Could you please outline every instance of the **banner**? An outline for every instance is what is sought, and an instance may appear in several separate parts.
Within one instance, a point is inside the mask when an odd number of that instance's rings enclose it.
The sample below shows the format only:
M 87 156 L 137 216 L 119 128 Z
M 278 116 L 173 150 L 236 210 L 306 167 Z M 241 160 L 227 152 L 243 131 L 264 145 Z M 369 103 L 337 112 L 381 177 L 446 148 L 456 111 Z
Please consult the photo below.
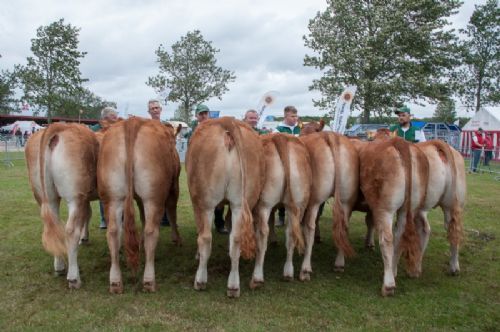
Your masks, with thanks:
M 350 107 L 356 91 L 358 87 L 354 86 L 348 86 L 343 92 L 339 98 L 335 106 L 335 112 L 334 116 L 333 121 L 330 122 L 330 126 L 334 132 L 341 133 L 339 134 L 344 134 L 347 122 L 350 112 Z
M 279 94 L 275 91 L 269 91 L 264 94 L 260 100 L 257 109 L 259 120 L 257 126 L 259 128 L 261 128 L 264 121 L 266 117 L 264 116 L 263 115 L 265 110 L 274 104 L 276 99 L 276 95 Z

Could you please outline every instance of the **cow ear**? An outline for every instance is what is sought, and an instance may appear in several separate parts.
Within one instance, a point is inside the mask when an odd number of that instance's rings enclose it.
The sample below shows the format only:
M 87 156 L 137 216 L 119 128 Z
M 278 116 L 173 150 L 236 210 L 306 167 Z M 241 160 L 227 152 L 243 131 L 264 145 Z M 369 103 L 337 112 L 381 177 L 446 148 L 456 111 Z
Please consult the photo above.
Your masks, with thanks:
M 319 131 L 322 131 L 325 125 L 325 122 L 322 118 L 319 123 L 320 124 Z

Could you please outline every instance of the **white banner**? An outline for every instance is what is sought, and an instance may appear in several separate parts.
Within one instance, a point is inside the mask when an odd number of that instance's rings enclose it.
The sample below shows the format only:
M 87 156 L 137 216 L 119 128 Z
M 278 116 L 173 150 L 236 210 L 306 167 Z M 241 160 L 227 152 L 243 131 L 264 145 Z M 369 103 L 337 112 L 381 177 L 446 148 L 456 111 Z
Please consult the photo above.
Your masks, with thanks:
M 330 122 L 330 126 L 334 132 L 341 133 L 339 134 L 344 134 L 347 122 L 350 112 L 350 107 L 353 99 L 356 92 L 357 88 L 356 86 L 348 86 L 343 92 L 336 103 L 334 116 L 333 121 Z

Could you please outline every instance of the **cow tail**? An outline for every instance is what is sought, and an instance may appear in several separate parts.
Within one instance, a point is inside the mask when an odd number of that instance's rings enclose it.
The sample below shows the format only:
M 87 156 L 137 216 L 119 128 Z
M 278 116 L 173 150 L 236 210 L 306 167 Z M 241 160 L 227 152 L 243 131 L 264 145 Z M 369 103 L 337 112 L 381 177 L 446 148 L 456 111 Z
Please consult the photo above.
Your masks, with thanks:
M 67 253 L 65 229 L 58 216 L 54 210 L 50 206 L 47 190 L 47 187 L 53 188 L 54 182 L 49 167 L 50 155 L 59 142 L 60 137 L 59 133 L 65 129 L 64 125 L 57 124 L 53 124 L 43 132 L 39 148 L 39 161 L 41 192 L 41 216 L 44 225 L 42 237 L 42 242 L 45 250 L 55 256 L 61 257 Z
M 234 120 L 227 118 L 222 123 L 223 128 L 227 131 L 227 133 L 234 142 L 238 153 L 240 163 L 242 187 L 242 207 L 240 225 L 240 233 L 234 235 L 235 241 L 240 243 L 241 256 L 245 259 L 251 259 L 255 257 L 256 246 L 255 233 L 253 222 L 253 217 L 246 197 L 247 185 L 248 158 L 244 153 L 241 129 L 235 124 Z
M 289 142 L 287 137 L 282 134 L 275 134 L 271 137 L 277 150 L 281 160 L 284 166 L 285 176 L 285 192 L 289 193 L 292 204 L 288 207 L 291 211 L 291 214 L 296 217 L 291 218 L 292 225 L 291 223 L 292 238 L 297 249 L 301 255 L 304 251 L 305 246 L 302 231 L 300 225 L 300 211 L 298 207 L 298 202 L 294 199 L 291 181 L 292 181 L 290 172 L 291 174 L 290 152 L 288 144 Z
M 124 129 L 126 156 L 125 170 L 127 185 L 127 192 L 124 204 L 124 246 L 129 267 L 135 272 L 137 271 L 139 263 L 140 240 L 136 230 L 135 219 L 135 212 L 133 203 L 134 195 L 134 174 L 133 170 L 134 160 L 134 147 L 140 124 L 138 119 L 133 118 L 125 122 Z
M 333 156 L 335 173 L 334 182 L 334 194 L 333 217 L 333 238 L 337 247 L 343 251 L 346 257 L 351 257 L 355 255 L 355 252 L 349 241 L 348 233 L 347 216 L 341 203 L 340 182 L 340 162 L 338 145 L 339 147 L 338 136 L 335 134 L 325 132 L 324 137 L 331 150 Z
M 410 147 L 410 143 L 407 142 L 400 138 L 394 138 L 393 141 L 394 146 L 399 153 L 401 158 L 405 175 L 405 189 L 404 210 L 406 213 L 406 220 L 404 229 L 401 240 L 401 250 L 407 261 L 408 271 L 416 273 L 421 250 L 419 238 L 416 229 L 415 220 L 411 205 L 412 203 L 412 161 Z

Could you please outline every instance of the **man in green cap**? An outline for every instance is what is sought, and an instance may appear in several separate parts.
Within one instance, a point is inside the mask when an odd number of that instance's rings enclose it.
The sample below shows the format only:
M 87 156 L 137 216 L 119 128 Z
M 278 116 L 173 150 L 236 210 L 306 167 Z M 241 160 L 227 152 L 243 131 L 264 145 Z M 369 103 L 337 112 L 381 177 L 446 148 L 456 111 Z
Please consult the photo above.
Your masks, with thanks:
M 411 124 L 411 114 L 410 109 L 406 106 L 404 106 L 394 112 L 398 116 L 398 120 L 399 124 L 391 126 L 390 131 L 396 135 L 403 138 L 408 141 L 415 143 L 420 142 L 425 142 L 426 140 L 424 133 L 420 129 L 416 127 Z

